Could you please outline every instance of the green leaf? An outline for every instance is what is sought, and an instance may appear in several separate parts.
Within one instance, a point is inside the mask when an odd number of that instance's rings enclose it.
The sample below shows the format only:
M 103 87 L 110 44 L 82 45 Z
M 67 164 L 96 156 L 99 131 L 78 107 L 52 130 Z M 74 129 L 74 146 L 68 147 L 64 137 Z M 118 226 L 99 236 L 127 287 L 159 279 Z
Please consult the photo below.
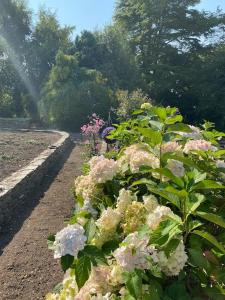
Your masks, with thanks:
M 115 240 L 110 240 L 112 241 L 107 241 L 102 247 L 102 252 L 103 250 L 104 254 L 108 255 L 110 254 L 117 249 L 120 243 L 119 241 Z
M 163 295 L 163 291 L 162 287 L 158 281 L 154 280 L 150 280 L 149 283 L 148 291 L 149 291 L 150 298 L 146 298 L 149 299 L 160 300 L 162 295 Z
M 199 227 L 203 225 L 204 224 L 197 220 L 190 220 L 192 221 L 188 222 L 187 227 L 188 225 L 188 232 L 190 232 Z
M 138 131 L 145 137 L 149 139 L 150 139 L 151 142 L 155 145 L 159 144 L 159 142 L 160 144 L 162 140 L 162 136 L 161 133 L 150 128 L 138 128 Z
M 140 295 L 141 297 L 142 291 L 142 278 L 136 273 L 132 273 L 130 276 L 130 277 L 126 283 L 126 286 L 128 290 L 131 295 L 132 296 L 136 299 L 138 299 Z
M 79 288 L 80 289 L 85 283 L 88 279 L 91 271 L 91 261 L 89 257 L 84 255 L 76 261 L 75 269 L 76 281 Z
M 191 298 L 188 293 L 186 289 L 185 284 L 181 282 L 175 281 L 168 287 L 168 294 L 171 298 L 175 300 L 175 299 L 184 300 L 191 300 Z
M 174 124 L 169 126 L 167 130 L 167 132 L 181 132 L 192 133 L 192 132 L 191 128 L 187 125 L 183 123 L 177 123 L 179 124 Z
M 171 257 L 170 256 L 177 248 L 180 242 L 180 240 L 178 239 L 173 239 L 169 241 L 169 242 L 164 249 L 164 251 L 167 257 Z
M 89 257 L 90 260 L 95 267 L 98 264 L 106 264 L 107 262 L 106 258 L 105 258 L 104 254 L 100 249 L 95 246 L 91 245 L 86 245 L 84 249 L 83 250 L 79 252 L 78 257 L 81 258 L 79 257 L 85 256 Z
M 192 191 L 202 189 L 225 189 L 225 186 L 215 181 L 211 180 L 204 180 L 200 182 L 195 185 L 191 188 Z
M 182 188 L 184 187 L 184 183 L 182 179 L 174 175 L 169 169 L 165 168 L 161 168 L 159 169 L 155 169 L 151 170 L 151 172 L 155 172 L 165 176 L 170 179 L 177 185 Z
M 192 233 L 197 235 L 205 239 L 220 250 L 224 255 L 225 253 L 225 249 L 222 244 L 218 242 L 216 238 L 209 233 L 204 231 L 195 230 L 195 231 L 192 232 Z
M 187 211 L 188 215 L 189 215 L 195 212 L 198 207 L 205 201 L 205 196 L 201 194 L 195 193 L 196 194 L 192 194 L 187 198 L 186 202 L 187 200 L 186 206 L 187 204 Z
M 87 243 L 91 242 L 91 240 L 92 240 L 94 236 L 96 231 L 96 227 L 95 222 L 93 218 L 92 218 L 89 220 L 88 221 L 85 226 L 85 234 L 87 238 Z
M 200 217 L 206 220 L 216 224 L 224 228 L 225 228 L 225 222 L 224 218 L 223 218 L 220 216 L 215 214 L 199 211 L 198 210 L 195 214 Z
M 147 184 L 156 186 L 157 184 L 153 181 L 149 179 L 143 178 L 137 181 L 133 182 L 131 186 L 133 187 L 134 186 L 145 184 L 146 186 Z
M 180 209 L 180 201 L 178 196 L 170 192 L 168 192 L 164 190 L 155 189 L 150 186 L 148 186 L 148 190 L 155 194 L 156 194 L 162 197 L 167 200 L 175 206 Z
M 167 118 L 165 121 L 165 124 L 170 125 L 174 124 L 178 122 L 182 122 L 183 121 L 183 117 L 180 115 L 175 115 L 175 116 Z
M 166 117 L 167 117 L 167 113 L 166 108 L 162 107 L 153 107 L 152 109 L 155 114 L 163 121 L 165 121 Z
M 149 123 L 153 126 L 160 130 L 162 130 L 162 129 L 164 125 L 163 123 L 156 121 L 150 120 Z
M 74 256 L 69 255 L 69 254 L 66 255 L 61 257 L 61 266 L 64 272 L 71 267 L 74 261 Z
M 188 250 L 190 261 L 192 264 L 206 270 L 210 270 L 211 267 L 210 264 L 206 258 L 204 257 L 203 252 L 201 248 L 197 249 L 190 248 Z

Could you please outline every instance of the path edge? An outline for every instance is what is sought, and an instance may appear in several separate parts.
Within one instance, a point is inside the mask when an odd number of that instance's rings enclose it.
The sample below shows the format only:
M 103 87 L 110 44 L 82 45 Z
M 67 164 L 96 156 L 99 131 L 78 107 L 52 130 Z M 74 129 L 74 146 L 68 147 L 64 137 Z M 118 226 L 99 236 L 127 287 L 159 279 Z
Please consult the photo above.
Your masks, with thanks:
M 58 141 L 51 145 L 39 155 L 35 158 L 26 166 L 15 172 L 0 182 L 0 228 L 5 223 L 7 223 L 12 216 L 15 215 L 15 211 L 17 207 L 24 204 L 23 202 L 33 189 L 38 187 L 50 169 L 52 168 L 56 169 L 62 160 L 67 154 L 70 148 L 72 148 L 72 141 L 69 133 L 61 131 L 49 130 L 43 130 L 43 132 L 58 133 L 60 137 Z M 41 132 L 42 130 L 37 130 L 37 131 Z

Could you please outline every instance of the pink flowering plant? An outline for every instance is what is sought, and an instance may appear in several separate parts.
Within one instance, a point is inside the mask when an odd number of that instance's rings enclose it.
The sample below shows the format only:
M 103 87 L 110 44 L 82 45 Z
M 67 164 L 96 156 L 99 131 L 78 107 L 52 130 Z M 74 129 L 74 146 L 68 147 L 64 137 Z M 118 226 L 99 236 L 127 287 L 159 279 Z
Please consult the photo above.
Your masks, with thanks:
M 48 294 L 46 300 L 65 299 L 83 300 L 87 299 L 130 300 L 225 300 L 225 203 L 225 150 L 220 147 L 220 141 L 225 134 L 217 131 L 207 122 L 199 128 L 185 124 L 181 115 L 175 108 L 152 106 L 148 103 L 144 103 L 139 110 L 135 111 L 132 118 L 118 125 L 110 137 L 118 141 L 120 150 L 117 156 L 93 156 L 88 163 L 89 167 L 85 174 L 76 178 L 75 183 L 77 209 L 66 227 L 49 239 L 49 246 L 54 252 L 54 256 L 60 259 L 65 275 L 61 288 L 57 292 Z
M 100 144 L 98 139 L 99 133 L 101 129 L 105 124 L 104 120 L 99 117 L 96 113 L 93 113 L 91 117 L 89 117 L 89 122 L 81 127 L 81 133 L 88 138 L 90 149 L 90 150 L 92 154 L 96 154 L 99 153 L 100 149 Z

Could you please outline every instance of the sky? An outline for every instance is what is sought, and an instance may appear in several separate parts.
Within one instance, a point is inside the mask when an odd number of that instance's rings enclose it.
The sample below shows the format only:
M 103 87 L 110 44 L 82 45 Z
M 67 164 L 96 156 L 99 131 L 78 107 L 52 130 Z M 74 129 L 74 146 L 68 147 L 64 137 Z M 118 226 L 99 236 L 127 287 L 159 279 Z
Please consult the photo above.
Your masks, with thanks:
M 75 31 L 75 35 L 78 34 L 83 30 L 91 30 L 100 29 L 107 25 L 111 22 L 115 5 L 116 0 L 27 0 L 29 6 L 33 11 L 36 14 L 39 8 L 44 5 L 44 7 L 53 9 L 57 14 L 59 20 L 62 25 L 70 25 L 76 27 Z M 225 11 L 225 0 L 202 0 L 198 8 L 213 11 L 219 6 Z

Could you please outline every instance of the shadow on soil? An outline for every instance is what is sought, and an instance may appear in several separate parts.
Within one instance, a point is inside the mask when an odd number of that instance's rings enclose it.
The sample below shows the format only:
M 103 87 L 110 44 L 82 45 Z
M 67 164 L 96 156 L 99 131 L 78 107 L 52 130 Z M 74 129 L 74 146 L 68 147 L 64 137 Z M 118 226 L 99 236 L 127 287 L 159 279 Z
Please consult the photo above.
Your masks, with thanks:
M 61 169 L 71 152 L 75 145 L 75 137 L 71 136 L 73 141 L 68 149 L 62 156 L 56 165 L 54 169 L 50 168 L 43 178 L 41 183 L 38 187 L 38 189 L 31 189 L 24 199 L 24 200 L 20 202 L 21 205 L 16 208 L 14 213 L 10 218 L 8 222 L 3 225 L 0 230 L 0 255 L 2 254 L 4 249 L 10 242 L 14 236 L 20 229 L 25 221 L 30 215 L 32 211 L 38 204 L 44 196 L 45 193 Z

